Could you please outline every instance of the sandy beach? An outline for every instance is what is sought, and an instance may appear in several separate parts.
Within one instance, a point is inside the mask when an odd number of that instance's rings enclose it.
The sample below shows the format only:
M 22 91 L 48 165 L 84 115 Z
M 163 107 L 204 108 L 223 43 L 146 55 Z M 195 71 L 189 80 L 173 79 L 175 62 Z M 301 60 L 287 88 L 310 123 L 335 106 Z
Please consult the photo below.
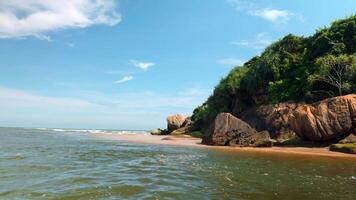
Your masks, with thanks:
M 233 152 L 243 152 L 271 154 L 283 154 L 294 155 L 317 156 L 322 156 L 340 158 L 356 159 L 356 155 L 344 153 L 329 151 L 327 147 L 270 147 L 272 148 L 262 147 L 257 148 L 255 147 L 239 147 L 217 146 L 210 146 L 201 144 L 201 139 L 185 135 L 181 136 L 156 135 L 142 134 L 128 134 L 106 135 L 98 134 L 94 136 L 101 138 L 107 139 L 124 141 L 145 144 L 151 144 L 181 146 L 185 146 L 201 148 L 206 148 L 214 150 L 226 151 Z

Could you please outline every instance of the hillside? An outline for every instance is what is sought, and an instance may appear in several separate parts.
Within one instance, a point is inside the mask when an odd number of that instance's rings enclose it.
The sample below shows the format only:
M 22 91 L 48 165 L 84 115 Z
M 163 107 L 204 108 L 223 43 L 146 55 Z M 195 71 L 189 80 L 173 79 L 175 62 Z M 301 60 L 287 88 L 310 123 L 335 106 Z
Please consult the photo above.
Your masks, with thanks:
M 352 93 L 356 93 L 356 14 L 347 18 L 332 22 L 331 26 L 317 30 L 315 34 L 309 37 L 302 37 L 289 34 L 266 48 L 261 54 L 252 58 L 242 66 L 238 66 L 232 69 L 226 77 L 221 80 L 214 90 L 212 95 L 200 106 L 195 109 L 192 116 L 192 120 L 196 129 L 201 129 L 214 119 L 218 113 L 225 112 L 231 113 L 237 116 L 244 111 L 259 105 L 274 104 L 287 101 L 302 102 L 310 103 L 334 96 L 339 96 Z

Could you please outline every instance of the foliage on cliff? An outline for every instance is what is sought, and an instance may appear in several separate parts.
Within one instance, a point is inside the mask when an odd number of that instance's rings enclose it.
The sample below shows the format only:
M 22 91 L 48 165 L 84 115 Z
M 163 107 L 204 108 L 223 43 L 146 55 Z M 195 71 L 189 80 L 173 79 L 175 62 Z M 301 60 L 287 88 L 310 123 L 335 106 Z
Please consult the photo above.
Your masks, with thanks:
M 356 93 L 356 14 L 351 17 L 333 22 L 330 27 L 317 30 L 313 36 L 307 37 L 301 37 L 290 34 L 267 47 L 260 55 L 253 58 L 243 65 L 233 68 L 227 76 L 221 80 L 205 103 L 194 110 L 192 117 L 193 122 L 197 125 L 211 121 L 219 112 L 228 112 L 237 114 L 254 105 L 253 96 L 262 96 L 268 99 L 263 103 L 274 103 L 291 100 L 311 102 L 342 94 Z M 340 78 L 341 82 L 337 88 L 335 84 L 326 81 L 331 78 Z M 337 73 L 333 67 L 341 63 L 346 65 L 344 69 Z

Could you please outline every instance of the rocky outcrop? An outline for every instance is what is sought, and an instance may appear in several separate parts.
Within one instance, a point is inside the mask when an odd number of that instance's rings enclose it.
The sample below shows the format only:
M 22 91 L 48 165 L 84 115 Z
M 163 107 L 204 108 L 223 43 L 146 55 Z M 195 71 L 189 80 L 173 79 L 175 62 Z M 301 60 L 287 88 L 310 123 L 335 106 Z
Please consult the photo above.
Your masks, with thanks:
M 180 114 L 177 114 L 167 117 L 167 128 L 168 132 L 171 132 L 177 129 L 181 128 L 186 118 L 182 115 Z
M 324 100 L 313 104 L 300 106 L 290 116 L 289 121 L 290 125 L 294 131 L 300 137 L 305 140 L 318 141 L 326 141 L 339 138 L 345 136 L 355 129 L 356 125 L 356 95 L 354 94 L 344 96 L 336 97 Z
M 297 108 L 297 104 L 293 102 L 285 102 L 272 105 L 261 105 L 245 111 L 238 115 L 237 116 L 242 120 L 246 122 L 258 131 L 268 130 L 272 138 L 279 140 L 285 140 L 290 138 L 294 136 L 295 134 L 289 124 L 289 115 Z
M 190 128 L 192 124 L 190 117 L 187 117 L 187 118 L 180 114 L 177 114 L 167 117 L 167 129 L 161 130 L 163 129 L 155 129 L 149 132 L 153 135 L 166 135 L 171 134 L 176 135 L 187 134 L 190 130 Z
M 202 142 L 203 144 L 225 146 L 269 146 L 271 145 L 269 133 L 267 131 L 259 133 L 245 122 L 239 119 L 228 113 L 219 113 L 213 123 L 206 133 L 204 134 Z
M 172 133 L 177 133 L 186 134 L 190 132 L 190 127 L 191 129 L 192 122 L 190 118 L 191 117 L 187 117 L 179 128 L 173 131 Z

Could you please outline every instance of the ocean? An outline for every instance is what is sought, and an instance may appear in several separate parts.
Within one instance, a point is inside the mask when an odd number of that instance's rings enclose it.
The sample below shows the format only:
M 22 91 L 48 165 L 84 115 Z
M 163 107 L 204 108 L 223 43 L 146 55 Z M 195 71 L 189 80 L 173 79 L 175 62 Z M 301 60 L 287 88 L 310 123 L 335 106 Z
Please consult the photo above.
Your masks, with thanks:
M 148 134 L 144 131 L 88 130 L 54 129 L 40 128 L 36 129 L 24 128 L 0 128 L 0 199 L 60 199 L 64 200 L 75 199 L 164 199 L 232 199 L 251 200 L 288 199 L 352 200 L 356 199 L 356 161 L 343 158 L 338 158 L 292 155 L 282 155 L 241 152 L 231 152 L 202 148 L 169 146 L 167 145 L 139 144 L 93 137 L 94 134 Z

